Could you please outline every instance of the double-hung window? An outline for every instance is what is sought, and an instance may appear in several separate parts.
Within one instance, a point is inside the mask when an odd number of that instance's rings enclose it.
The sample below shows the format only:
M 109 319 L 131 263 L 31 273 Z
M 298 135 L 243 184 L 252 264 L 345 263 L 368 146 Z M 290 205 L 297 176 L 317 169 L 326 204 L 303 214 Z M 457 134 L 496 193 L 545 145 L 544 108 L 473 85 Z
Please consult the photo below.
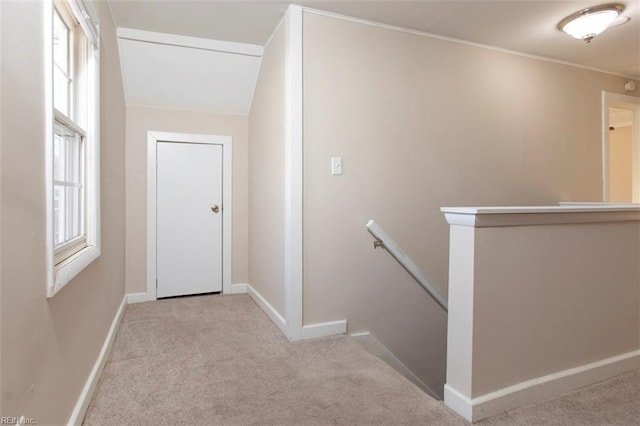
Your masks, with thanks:
M 60 264 L 87 246 L 87 234 L 85 228 L 86 207 L 85 203 L 86 193 L 85 154 L 86 136 L 84 130 L 78 128 L 69 123 L 65 125 L 62 120 L 56 119 L 53 132 L 54 142 L 53 218 L 55 258 L 55 263 Z
M 51 13 L 46 14 L 48 33 L 47 41 L 50 45 L 50 61 L 47 74 L 50 108 L 51 130 L 47 139 L 47 196 L 49 211 L 48 219 L 50 274 L 47 293 L 50 298 L 100 254 L 99 211 L 99 186 L 98 59 L 98 31 L 82 0 L 51 0 Z

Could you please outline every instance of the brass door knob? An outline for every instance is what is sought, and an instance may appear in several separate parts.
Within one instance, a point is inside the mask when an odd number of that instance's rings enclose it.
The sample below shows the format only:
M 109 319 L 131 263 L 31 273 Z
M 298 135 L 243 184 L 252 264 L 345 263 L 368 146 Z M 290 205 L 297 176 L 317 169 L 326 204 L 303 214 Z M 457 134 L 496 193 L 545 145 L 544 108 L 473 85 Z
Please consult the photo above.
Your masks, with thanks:
M 219 211 L 219 206 L 217 205 L 215 205 L 211 207 L 211 209 L 214 213 L 218 213 Z

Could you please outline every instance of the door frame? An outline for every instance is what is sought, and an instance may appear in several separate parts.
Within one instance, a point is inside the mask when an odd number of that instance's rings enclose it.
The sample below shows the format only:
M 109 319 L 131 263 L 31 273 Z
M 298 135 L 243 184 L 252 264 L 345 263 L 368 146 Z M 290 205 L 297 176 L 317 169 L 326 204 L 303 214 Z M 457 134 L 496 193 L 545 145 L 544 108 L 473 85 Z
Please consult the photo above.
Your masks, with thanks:
M 147 131 L 147 211 L 146 215 L 147 223 L 146 231 L 147 235 L 146 250 L 147 264 L 146 273 L 146 300 L 157 300 L 157 143 L 162 142 L 222 145 L 223 152 L 222 171 L 222 294 L 234 293 L 231 282 L 232 260 L 232 136 L 227 136 Z
M 609 174 L 608 165 L 609 160 L 608 156 L 609 148 L 609 108 L 613 107 L 627 109 L 633 111 L 632 125 L 633 131 L 632 135 L 633 141 L 633 158 L 632 181 L 632 199 L 634 203 L 640 203 L 640 101 L 640 97 L 625 95 L 603 91 L 602 94 L 602 199 L 604 203 L 609 202 L 608 179 Z

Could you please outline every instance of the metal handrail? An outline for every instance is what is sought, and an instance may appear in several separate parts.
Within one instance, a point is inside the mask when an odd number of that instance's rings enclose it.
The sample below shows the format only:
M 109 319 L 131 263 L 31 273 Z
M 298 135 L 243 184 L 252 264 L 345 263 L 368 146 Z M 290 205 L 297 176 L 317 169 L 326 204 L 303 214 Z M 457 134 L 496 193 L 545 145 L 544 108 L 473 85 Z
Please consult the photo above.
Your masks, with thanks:
M 385 248 L 394 259 L 399 262 L 402 267 L 420 284 L 445 312 L 448 312 L 447 300 L 445 298 L 435 286 L 428 281 L 422 272 L 406 253 L 399 247 L 381 227 L 371 219 L 366 225 L 368 232 L 372 234 L 376 240 L 373 243 L 374 248 L 380 247 Z

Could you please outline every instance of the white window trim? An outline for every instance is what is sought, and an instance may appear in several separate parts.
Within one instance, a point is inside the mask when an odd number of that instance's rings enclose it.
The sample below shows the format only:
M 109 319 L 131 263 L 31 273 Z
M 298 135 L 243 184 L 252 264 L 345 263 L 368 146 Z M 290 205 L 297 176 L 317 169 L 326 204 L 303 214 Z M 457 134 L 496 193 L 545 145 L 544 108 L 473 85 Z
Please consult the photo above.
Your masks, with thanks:
M 45 157 L 46 235 L 47 298 L 51 298 L 91 263 L 101 255 L 100 174 L 100 134 L 99 130 L 100 104 L 100 85 L 99 50 L 96 44 L 90 43 L 92 51 L 88 60 L 91 74 L 95 76 L 94 83 L 90 88 L 93 101 L 93 113 L 88 116 L 86 153 L 87 159 L 86 183 L 87 187 L 86 224 L 87 246 L 58 265 L 54 264 L 53 215 L 53 127 L 55 116 L 53 105 L 53 66 L 52 39 L 52 25 L 53 3 L 49 1 L 44 1 L 44 46 L 45 112 L 46 131 L 45 136 Z

